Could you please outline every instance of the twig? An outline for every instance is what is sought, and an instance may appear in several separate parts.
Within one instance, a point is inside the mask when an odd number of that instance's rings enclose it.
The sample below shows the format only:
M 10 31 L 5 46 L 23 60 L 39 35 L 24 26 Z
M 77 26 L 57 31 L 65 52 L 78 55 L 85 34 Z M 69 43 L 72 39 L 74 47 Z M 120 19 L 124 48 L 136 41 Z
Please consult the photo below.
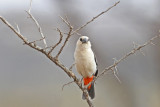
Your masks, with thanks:
M 20 30 L 18 24 L 15 23 L 17 28 L 17 30 L 20 34 Z
M 10 23 L 1 16 L 0 17 L 0 18 L 4 23 L 5 24 L 14 32 L 17 36 L 23 40 L 23 42 L 27 43 L 27 39 L 24 38 L 23 35 L 21 35 L 19 31 L 14 28 Z
M 73 30 L 73 28 L 68 20 L 67 16 L 65 20 L 63 17 L 59 16 L 62 20 L 62 21 L 66 23 L 69 28 L 71 27 Z
M 100 16 L 107 12 L 121 2 L 119 1 L 117 2 L 106 10 L 102 12 L 96 16 L 94 17 L 89 21 L 85 23 L 85 24 L 78 28 L 74 31 L 73 31 L 71 35 L 75 34 L 77 32 L 86 26 L 90 23 L 92 22 Z
M 53 46 L 52 47 L 48 53 L 49 54 L 60 44 L 63 38 L 63 35 L 61 31 L 60 31 L 61 30 L 57 28 L 58 33 L 59 32 L 60 38 L 58 42 Z
M 41 38 L 41 39 L 30 42 L 31 43 L 35 43 L 39 41 L 41 41 L 46 38 Z
M 114 71 L 112 67 L 111 70 L 116 78 L 121 85 L 122 82 L 121 81 L 117 75 L 117 72 L 114 68 Z
M 30 17 L 36 25 L 38 29 L 38 31 L 39 31 L 42 38 L 46 38 L 45 37 L 40 26 L 38 22 L 31 13 L 30 11 L 31 11 L 32 0 L 30 2 L 30 7 L 28 11 L 26 11 Z M 43 39 L 43 44 L 44 42 L 45 47 L 47 47 L 47 44 L 45 39 Z
M 28 11 L 30 14 L 32 4 L 32 0 L 30 0 L 30 6 Z
M 65 22 L 68 26 L 70 28 L 67 36 L 62 46 L 57 54 L 55 58 L 58 59 L 58 58 L 66 44 L 71 36 L 71 33 L 73 28 L 70 24 L 70 22 L 65 20 L 65 19 L 60 16 L 64 23 Z
M 24 43 L 28 45 L 32 48 L 36 49 L 37 51 L 41 51 L 43 54 L 44 52 L 41 47 L 37 46 L 35 46 L 26 39 L 23 35 L 18 32 L 18 30 L 17 30 L 5 19 L 1 16 L 0 17 L 0 18 L 4 23 L 5 24 L 19 37 Z
M 60 49 L 57 55 L 56 54 L 56 58 L 58 58 L 66 44 L 69 39 L 71 35 L 70 34 L 72 30 L 71 28 L 67 37 L 64 42 L 64 43 Z
M 134 42 L 133 41 L 133 46 L 135 50 L 138 46 L 140 46 L 140 45 Z M 144 51 L 143 53 L 142 49 L 138 50 L 141 52 L 143 56 L 145 56 Z M 153 44 L 152 41 L 151 44 Z M 136 53 L 135 52 L 135 54 L 136 54 Z
M 121 84 L 121 80 L 119 78 L 117 74 L 118 74 L 117 64 L 114 68 L 114 69 L 115 70 L 111 69 L 112 70 L 114 75 L 120 84 Z M 114 65 L 117 61 L 117 59 L 116 58 L 112 58 L 114 59 Z
M 83 36 L 83 35 L 77 32 L 75 33 L 79 36 Z M 68 35 L 68 33 L 64 32 L 61 31 L 62 34 Z M 57 32 L 57 29 L 53 29 L 56 30 Z M 46 47 L 49 48 L 51 47 Z
M 75 63 L 74 63 L 70 66 L 69 70 L 72 71 L 72 69 L 75 65 Z
M 63 85 L 62 88 L 62 92 L 65 86 L 70 84 L 74 82 L 75 81 L 70 81 L 72 82 L 69 82 Z

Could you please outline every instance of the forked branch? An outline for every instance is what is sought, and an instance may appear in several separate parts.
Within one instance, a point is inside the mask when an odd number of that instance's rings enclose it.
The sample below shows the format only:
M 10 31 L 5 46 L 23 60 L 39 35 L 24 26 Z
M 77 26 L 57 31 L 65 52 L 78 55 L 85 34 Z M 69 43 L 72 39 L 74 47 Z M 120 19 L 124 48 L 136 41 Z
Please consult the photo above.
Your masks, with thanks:
M 36 25 L 41 36 L 44 44 L 46 49 L 47 45 L 44 34 L 43 35 L 42 29 L 38 22 L 31 13 L 31 10 L 32 0 L 30 2 L 30 7 L 28 11 L 26 11 L 29 16 L 29 18 L 31 18 Z
M 69 28 L 69 31 L 67 36 L 62 46 L 58 52 L 55 58 L 59 59 L 58 58 L 64 48 L 68 41 L 71 36 L 71 31 L 72 33 L 73 28 L 68 20 L 65 20 L 61 17 L 62 20 L 66 23 Z
M 58 33 L 59 31 L 60 38 L 58 42 L 53 46 L 51 48 L 49 52 L 47 53 L 49 54 L 62 42 L 63 36 L 62 31 L 61 33 L 60 29 L 57 28 Z

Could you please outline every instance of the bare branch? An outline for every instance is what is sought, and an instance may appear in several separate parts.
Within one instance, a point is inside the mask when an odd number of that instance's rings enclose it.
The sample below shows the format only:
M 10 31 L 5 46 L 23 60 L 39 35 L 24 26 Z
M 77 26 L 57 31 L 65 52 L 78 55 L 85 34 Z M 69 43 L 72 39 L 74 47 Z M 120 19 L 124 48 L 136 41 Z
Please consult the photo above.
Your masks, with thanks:
M 72 69 L 75 65 L 75 63 L 74 63 L 70 66 L 69 70 L 73 71 L 72 70 Z
M 39 41 L 41 41 L 46 38 L 41 38 L 41 39 L 30 42 L 31 43 L 35 43 Z
M 66 44 L 69 39 L 71 35 L 70 34 L 72 30 L 71 28 L 70 31 L 70 32 L 65 40 L 64 44 L 63 44 L 58 53 L 56 56 L 56 58 L 58 58 Z
M 73 28 L 68 20 L 67 15 L 65 20 L 63 17 L 59 16 L 62 20 L 64 22 L 65 22 L 68 27 L 73 29 Z
M 58 33 L 59 31 L 60 38 L 58 42 L 53 46 L 52 47 L 48 53 L 49 54 L 61 43 L 63 36 L 62 31 L 61 33 L 60 29 L 57 28 Z
M 42 38 L 45 38 L 45 36 L 44 36 L 41 28 L 38 22 L 32 15 L 32 14 L 27 11 L 26 11 L 32 20 L 35 22 L 36 26 L 37 26 Z M 47 44 L 45 39 L 43 39 L 43 41 L 45 45 L 46 48 L 47 46 Z
M 140 47 L 140 45 L 134 42 L 133 41 L 134 49 L 136 49 L 139 45 Z M 143 56 L 145 56 L 144 51 L 143 53 L 142 49 L 139 50 Z M 151 44 L 153 44 L 152 41 Z M 136 54 L 136 53 L 135 52 L 135 54 Z
M 74 31 L 73 31 L 71 35 L 75 34 L 77 32 L 92 22 L 100 16 L 107 12 L 121 2 L 119 1 L 117 2 L 106 10 L 102 12 L 96 16 L 94 17 L 89 21 L 85 23 L 85 24 L 78 28 Z
M 24 43 L 37 50 L 37 51 L 41 51 L 43 54 L 44 52 L 41 47 L 37 46 L 34 46 L 34 44 L 30 43 L 27 39 L 14 28 L 8 21 L 1 16 L 0 17 L 0 18 L 4 23 L 5 24 L 19 37 Z
M 153 43 L 154 40 L 160 37 L 160 35 L 156 36 L 152 38 L 148 41 L 143 44 L 144 45 L 138 45 L 140 46 L 136 47 L 128 53 L 118 60 L 112 65 L 104 69 L 95 79 L 96 82 L 96 79 L 100 77 L 106 73 L 107 71 L 112 70 L 114 69 L 112 68 L 114 68 L 121 62 L 130 56 L 134 54 L 138 51 L 139 51 L 146 46 Z
M 65 32 L 63 32 L 61 31 L 62 34 L 67 35 L 69 34 Z M 79 36 L 81 36 L 83 35 L 77 32 L 75 33 Z M 56 29 L 53 29 L 57 31 L 57 27 Z
M 28 11 L 30 14 L 32 4 L 32 0 L 30 0 L 30 7 Z
M 110 7 L 106 10 L 102 12 L 96 16 L 91 19 L 91 20 L 87 22 L 83 25 L 72 32 L 71 35 L 75 34 L 75 33 L 80 36 L 83 36 L 77 32 L 92 22 L 100 16 L 107 12 L 121 2 L 119 1 L 115 3 L 114 5 Z M 66 16 L 66 20 L 62 17 L 60 16 L 61 19 L 70 27 L 71 26 L 69 22 L 68 24 L 67 18 L 68 19 Z
M 27 43 L 27 39 L 24 38 L 23 35 L 20 34 L 18 30 L 17 30 L 6 20 L 1 16 L 0 15 L 0 19 L 13 31 L 17 36 L 23 40 L 23 42 Z
M 61 17 L 61 18 L 63 21 L 64 22 L 68 25 L 69 29 L 70 28 L 67 36 L 62 46 L 56 56 L 57 60 L 58 58 L 66 44 L 71 36 L 71 33 L 73 28 L 70 24 L 70 22 L 65 20 L 65 19 Z
M 30 2 L 30 7 L 28 11 L 26 11 L 29 16 L 33 21 L 36 25 L 38 29 L 38 31 L 39 31 L 42 38 L 44 38 L 43 41 L 44 45 L 46 46 L 44 47 L 47 47 L 47 43 L 46 42 L 45 37 L 40 26 L 38 22 L 31 13 L 32 0 Z

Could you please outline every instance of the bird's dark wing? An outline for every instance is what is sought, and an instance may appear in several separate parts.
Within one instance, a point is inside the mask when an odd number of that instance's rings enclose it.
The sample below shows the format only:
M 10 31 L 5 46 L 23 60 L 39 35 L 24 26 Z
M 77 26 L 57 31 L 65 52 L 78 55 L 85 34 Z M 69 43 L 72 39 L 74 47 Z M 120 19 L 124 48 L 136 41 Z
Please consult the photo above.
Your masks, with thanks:
M 94 57 L 96 65 L 96 71 L 94 75 L 95 76 L 99 75 L 98 74 L 98 65 L 97 60 L 95 55 L 94 53 Z

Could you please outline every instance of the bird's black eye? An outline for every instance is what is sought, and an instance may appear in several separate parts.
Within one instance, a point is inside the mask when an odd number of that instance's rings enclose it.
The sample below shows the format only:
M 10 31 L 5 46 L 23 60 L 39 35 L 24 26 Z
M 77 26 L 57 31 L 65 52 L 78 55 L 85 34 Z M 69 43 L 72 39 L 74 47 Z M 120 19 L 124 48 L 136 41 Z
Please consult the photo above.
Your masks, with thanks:
M 80 38 L 80 41 L 82 41 L 82 38 Z

